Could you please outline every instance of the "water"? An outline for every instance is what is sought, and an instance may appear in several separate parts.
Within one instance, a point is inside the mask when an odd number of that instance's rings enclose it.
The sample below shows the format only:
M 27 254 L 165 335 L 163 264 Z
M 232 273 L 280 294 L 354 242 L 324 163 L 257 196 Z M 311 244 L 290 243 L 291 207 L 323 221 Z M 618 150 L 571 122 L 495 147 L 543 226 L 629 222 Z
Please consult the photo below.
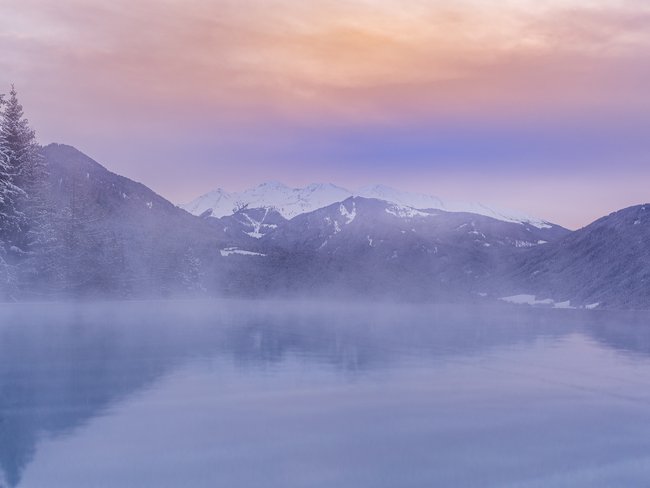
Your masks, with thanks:
M 650 479 L 650 327 L 644 314 L 525 309 L 269 303 L 271 302 L 160 302 L 89 305 L 3 305 L 0 311 L 0 480 L 11 487 L 334 487 L 628 487 L 647 486 Z

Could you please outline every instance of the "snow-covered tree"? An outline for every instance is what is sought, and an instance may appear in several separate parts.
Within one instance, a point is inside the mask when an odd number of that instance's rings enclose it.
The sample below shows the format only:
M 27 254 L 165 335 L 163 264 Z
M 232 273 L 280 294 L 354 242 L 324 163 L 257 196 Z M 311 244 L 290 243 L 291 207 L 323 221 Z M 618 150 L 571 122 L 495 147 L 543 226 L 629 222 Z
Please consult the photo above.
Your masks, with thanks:
M 16 207 L 16 201 L 21 192 L 20 188 L 16 186 L 16 169 L 10 157 L 10 152 L 4 139 L 2 132 L 0 132 L 0 243 L 7 243 L 9 236 L 17 231 L 19 216 Z M 0 108 L 5 105 L 4 97 L 0 94 Z M 0 112 L 0 122 L 3 121 L 2 112 Z
M 43 274 L 45 263 L 51 261 L 51 254 L 56 248 L 56 234 L 52 226 L 53 220 L 53 212 L 48 203 L 46 195 L 47 178 L 40 146 L 36 142 L 35 131 L 31 128 L 18 99 L 16 89 L 12 86 L 8 99 L 4 102 L 0 116 L 0 196 L 0 238 L 2 246 L 2 262 L 7 268 L 6 280 L 13 281 L 18 277 L 26 281 L 31 277 Z
M 39 150 L 35 136 L 35 132 L 30 126 L 28 121 L 24 116 L 23 108 L 18 100 L 16 88 L 12 85 L 9 96 L 4 105 L 0 127 L 0 150 L 5 156 L 13 172 L 16 185 L 21 188 L 27 183 L 35 167 L 34 159 Z
M 3 209 L 3 235 L 8 253 L 22 253 L 21 242 L 26 226 L 26 217 L 20 208 L 25 202 L 27 195 L 25 188 L 27 184 L 35 151 L 35 134 L 24 117 L 22 107 L 18 101 L 16 89 L 12 85 L 8 100 L 4 104 L 0 121 L 0 151 L 3 161 L 3 176 L 5 181 Z
M 9 257 L 12 239 L 20 229 L 20 215 L 16 209 L 18 197 L 22 191 L 15 185 L 15 169 L 11 164 L 9 153 L 3 143 L 2 135 L 0 132 L 0 298 L 5 298 L 11 295 L 16 285 L 16 271 Z M 5 103 L 4 96 L 0 94 L 0 108 L 4 107 Z

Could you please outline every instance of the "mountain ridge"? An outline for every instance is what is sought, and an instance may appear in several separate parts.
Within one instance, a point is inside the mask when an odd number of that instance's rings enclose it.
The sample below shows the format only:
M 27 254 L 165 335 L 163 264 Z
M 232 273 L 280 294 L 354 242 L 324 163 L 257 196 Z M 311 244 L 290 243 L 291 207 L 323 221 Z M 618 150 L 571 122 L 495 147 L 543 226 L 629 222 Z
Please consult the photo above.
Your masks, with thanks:
M 530 224 L 540 228 L 552 225 L 550 222 L 515 211 L 497 208 L 474 202 L 462 202 L 444 201 L 435 196 L 418 193 L 401 191 L 383 184 L 367 185 L 353 191 L 331 183 L 313 183 L 301 188 L 292 188 L 282 183 L 272 181 L 260 184 L 253 188 L 239 192 L 229 192 L 221 188 L 217 188 L 180 207 L 195 215 L 212 216 L 218 218 L 234 214 L 239 209 L 246 206 L 252 208 L 273 208 L 289 220 L 298 215 L 319 209 L 355 196 L 377 199 L 422 210 L 430 209 L 469 213 L 491 217 L 501 221 Z
M 505 301 L 577 308 L 650 308 L 650 205 L 640 205 L 614 212 L 575 232 L 549 223 L 540 227 L 530 223 L 506 221 L 479 214 L 438 209 L 421 209 L 385 200 L 389 187 L 377 187 L 384 199 L 353 196 L 287 219 L 278 210 L 241 205 L 234 213 L 219 218 L 191 215 L 145 186 L 110 171 L 73 147 L 53 144 L 42 148 L 49 183 L 42 196 L 53 207 L 50 236 L 55 245 L 45 257 L 41 273 L 20 284 L 21 295 L 12 295 L 15 299 L 54 298 L 146 298 L 214 296 L 285 298 L 398 299 L 408 301 Z M 331 186 L 313 184 L 308 192 L 330 191 Z M 293 195 L 293 190 L 278 183 L 266 184 L 282 191 Z

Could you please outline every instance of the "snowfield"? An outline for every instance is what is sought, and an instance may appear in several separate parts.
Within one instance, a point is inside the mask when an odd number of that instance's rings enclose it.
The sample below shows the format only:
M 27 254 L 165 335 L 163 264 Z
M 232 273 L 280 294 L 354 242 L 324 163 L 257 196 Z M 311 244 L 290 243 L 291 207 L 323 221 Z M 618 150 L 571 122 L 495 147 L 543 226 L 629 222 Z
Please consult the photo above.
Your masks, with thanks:
M 242 192 L 231 192 L 218 188 L 180 207 L 195 215 L 208 215 L 218 218 L 231 215 L 241 208 L 273 208 L 287 219 L 341 202 L 351 197 L 358 197 L 382 200 L 394 204 L 398 207 L 421 210 L 440 210 L 448 212 L 469 213 L 490 217 L 497 220 L 530 225 L 540 229 L 553 227 L 547 221 L 515 211 L 502 209 L 475 202 L 463 202 L 445 201 L 435 196 L 398 190 L 387 186 L 378 184 L 362 187 L 354 192 L 330 183 L 313 183 L 303 188 L 292 188 L 278 182 L 267 182 Z M 425 214 L 417 216 L 431 215 Z

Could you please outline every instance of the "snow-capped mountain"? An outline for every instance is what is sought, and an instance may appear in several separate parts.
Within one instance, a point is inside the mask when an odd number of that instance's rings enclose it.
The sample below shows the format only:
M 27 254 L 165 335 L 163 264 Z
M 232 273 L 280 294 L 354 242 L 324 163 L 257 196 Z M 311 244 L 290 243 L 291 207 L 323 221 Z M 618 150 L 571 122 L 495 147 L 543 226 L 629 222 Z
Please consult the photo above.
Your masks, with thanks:
M 219 218 L 231 215 L 243 208 L 271 208 L 277 211 L 285 218 L 289 219 L 301 214 L 313 211 L 348 198 L 351 194 L 348 190 L 329 184 L 314 183 L 302 188 L 291 188 L 279 182 L 265 182 L 254 188 L 238 193 L 231 193 L 219 188 L 200 197 L 188 204 L 180 207 L 195 215 L 205 215 Z
M 393 251 L 410 254 L 404 246 L 411 242 L 417 242 L 419 248 L 425 249 L 428 254 L 436 254 L 442 244 L 456 251 L 467 248 L 486 250 L 529 248 L 553 242 L 566 235 L 570 232 L 558 226 L 538 227 L 510 222 L 505 222 L 489 217 L 461 212 L 449 212 L 437 210 L 423 210 L 382 200 L 359 197 L 351 197 L 343 201 L 297 217 L 275 228 L 262 239 L 262 243 L 272 243 L 290 250 L 313 251 L 341 254 L 357 247 L 363 247 L 375 251 L 382 249 L 392 255 Z
M 369 185 L 353 191 L 328 183 L 314 183 L 302 188 L 291 188 L 279 182 L 268 182 L 240 193 L 230 193 L 220 188 L 208 193 L 180 207 L 197 216 L 210 216 L 219 218 L 233 214 L 242 208 L 273 208 L 287 219 L 322 208 L 355 196 L 380 200 L 421 210 L 442 210 L 448 212 L 465 212 L 489 217 L 502 221 L 530 225 L 540 228 L 549 228 L 551 224 L 541 219 L 529 216 L 516 211 L 500 209 L 479 203 L 444 201 L 435 196 L 398 190 L 381 184 Z

